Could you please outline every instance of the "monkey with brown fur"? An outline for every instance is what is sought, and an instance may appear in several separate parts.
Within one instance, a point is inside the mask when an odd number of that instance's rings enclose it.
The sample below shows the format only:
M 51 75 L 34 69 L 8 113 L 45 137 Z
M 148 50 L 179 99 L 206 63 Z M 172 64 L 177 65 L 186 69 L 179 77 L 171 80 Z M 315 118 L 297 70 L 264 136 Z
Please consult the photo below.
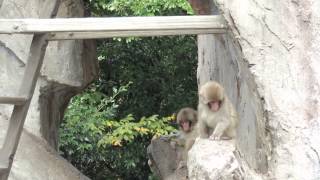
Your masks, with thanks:
M 179 163 L 178 168 L 181 168 L 186 165 L 187 158 L 187 154 L 190 149 L 194 143 L 195 139 L 198 135 L 198 131 L 195 128 L 198 121 L 197 118 L 197 111 L 191 108 L 187 107 L 183 108 L 178 112 L 177 117 L 177 124 L 179 125 L 180 133 L 178 138 L 175 143 L 179 144 L 178 145 L 183 147 L 182 153 L 178 153 L 178 161 Z
M 218 83 L 214 81 L 210 81 L 200 87 L 199 93 L 198 116 L 198 121 L 199 119 L 198 126 L 201 139 L 202 138 L 209 138 L 213 140 L 228 139 L 234 139 L 236 136 L 236 128 L 238 124 L 239 119 L 238 118 L 237 113 L 230 101 L 226 95 L 223 87 Z
M 196 15 L 210 15 L 211 13 L 210 4 L 210 0 L 188 0 L 193 10 Z
M 195 129 L 197 122 L 198 122 L 197 117 L 197 111 L 191 108 L 185 107 L 187 108 L 183 108 L 178 112 L 177 117 L 177 123 L 179 126 L 180 130 L 181 138 L 185 140 L 185 142 L 184 144 L 187 150 L 188 150 L 191 148 L 198 133 L 197 132 Z

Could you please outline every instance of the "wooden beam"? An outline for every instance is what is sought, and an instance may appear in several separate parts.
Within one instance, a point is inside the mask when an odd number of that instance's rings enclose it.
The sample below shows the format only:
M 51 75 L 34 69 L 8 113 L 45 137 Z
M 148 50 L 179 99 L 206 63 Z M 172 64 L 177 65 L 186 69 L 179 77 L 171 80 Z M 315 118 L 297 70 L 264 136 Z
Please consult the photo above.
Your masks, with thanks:
M 0 19 L 0 34 L 5 34 L 20 33 L 24 34 L 43 33 L 51 33 L 50 39 L 77 39 L 119 37 L 130 36 L 147 36 L 168 35 L 191 34 L 218 33 L 223 33 L 226 27 L 225 22 L 221 16 L 215 15 L 209 15 L 207 16 L 170 16 L 136 17 L 120 17 L 98 18 L 70 18 L 48 19 Z
M 27 98 L 25 97 L 0 97 L 0 104 L 6 104 L 19 105 L 23 105 L 25 102 L 26 104 Z
M 156 36 L 160 36 L 181 35 L 189 35 L 206 34 L 210 34 L 225 33 L 225 29 L 202 29 L 200 30 L 168 30 L 146 31 L 123 31 L 113 32 L 115 31 L 109 32 L 71 32 L 53 33 L 49 33 L 48 40 L 63 40 L 82 39 L 99 39 L 103 38 L 122 37 L 141 37 Z

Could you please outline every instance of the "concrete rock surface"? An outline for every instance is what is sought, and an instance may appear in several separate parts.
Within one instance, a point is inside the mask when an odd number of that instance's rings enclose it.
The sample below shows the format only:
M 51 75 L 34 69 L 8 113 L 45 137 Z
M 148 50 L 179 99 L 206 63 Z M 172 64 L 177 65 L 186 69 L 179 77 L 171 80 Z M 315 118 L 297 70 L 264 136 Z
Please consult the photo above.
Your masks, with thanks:
M 319 59 L 320 51 L 320 2 L 316 0 L 306 0 L 302 1 L 288 0 L 281 1 L 273 0 L 263 0 L 257 1 L 247 0 L 243 1 L 219 0 L 215 2 L 229 24 L 241 47 L 244 59 L 251 65 L 250 72 L 254 77 L 258 92 L 263 102 L 266 129 L 270 135 L 272 151 L 267 157 L 268 163 L 268 172 L 271 179 L 320 179 L 320 116 L 320 63 Z
M 224 179 L 241 179 L 241 170 L 238 162 L 234 154 L 235 147 L 232 142 L 226 141 L 214 141 L 207 139 L 197 139 L 194 145 L 190 150 L 188 154 L 188 172 L 190 180 L 202 180 L 209 179 L 213 180 Z
M 235 147 L 233 140 L 223 141 L 215 141 L 207 139 L 202 139 L 198 138 L 193 146 L 190 150 L 188 154 L 188 176 L 190 180 L 237 180 L 246 179 L 259 180 L 263 180 L 263 176 L 250 169 L 245 161 L 241 160 Z
M 13 169 L 9 177 L 10 180 L 91 180 L 85 176 L 75 168 L 69 164 L 66 160 L 59 156 L 55 150 L 47 144 L 47 142 L 29 133 L 25 132 L 22 136 L 18 151 L 13 164 Z
M 238 130 L 237 145 L 241 159 L 246 161 L 251 169 L 263 174 L 270 179 L 306 179 L 315 180 L 320 178 L 320 91 L 320 1 L 314 0 L 299 1 L 295 0 L 243 0 L 239 1 L 229 0 L 215 0 L 211 3 L 216 6 L 215 14 L 221 14 L 225 19 L 229 27 L 228 33 L 221 35 L 204 35 L 198 36 L 198 47 L 199 55 L 198 78 L 199 85 L 211 79 L 216 80 L 224 86 L 229 97 L 239 113 L 240 121 Z
M 185 166 L 180 168 L 179 165 L 179 153 L 182 153 L 183 148 L 181 147 L 176 147 L 172 146 L 171 141 L 171 139 L 176 137 L 176 135 L 170 135 L 168 136 L 164 136 L 152 140 L 150 145 L 149 145 L 147 150 L 149 159 L 149 165 L 152 171 L 159 179 L 166 180 L 186 180 L 187 178 L 187 167 Z

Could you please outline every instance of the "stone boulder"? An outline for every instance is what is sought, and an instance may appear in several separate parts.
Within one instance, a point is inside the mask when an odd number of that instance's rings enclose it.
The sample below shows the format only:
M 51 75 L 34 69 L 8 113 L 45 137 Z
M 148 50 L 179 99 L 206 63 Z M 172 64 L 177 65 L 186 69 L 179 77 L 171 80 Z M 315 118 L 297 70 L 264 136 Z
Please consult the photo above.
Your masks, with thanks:
M 179 165 L 179 159 L 178 157 L 182 150 L 181 148 L 173 148 L 172 143 L 172 139 L 178 137 L 175 135 L 168 136 L 163 136 L 157 139 L 153 139 L 151 143 L 148 147 L 149 164 L 152 171 L 159 179 L 164 180 L 188 180 L 186 179 L 195 180 L 238 180 L 242 179 L 255 180 L 268 180 L 268 176 L 266 176 L 253 170 L 244 159 L 240 157 L 240 152 L 236 150 L 234 141 L 214 141 L 207 139 L 203 139 L 197 138 L 194 144 L 188 153 L 188 159 L 187 166 L 180 168 Z
M 182 153 L 183 147 L 173 146 L 171 141 L 172 139 L 177 137 L 177 135 L 171 135 L 169 136 L 164 136 L 152 140 L 150 145 L 149 145 L 147 150 L 149 159 L 149 165 L 152 171 L 159 179 L 166 180 L 183 180 L 187 179 L 187 169 L 184 165 L 184 167 L 179 167 L 179 155 Z
M 24 132 L 21 138 L 21 142 L 18 149 L 9 178 L 9 180 L 91 180 L 85 176 L 75 168 L 68 163 L 64 158 L 60 157 L 56 150 L 51 147 L 47 142 L 27 132 Z
M 213 180 L 218 180 L 241 179 L 242 175 L 240 165 L 234 154 L 235 150 L 235 147 L 232 141 L 214 141 L 207 139 L 202 139 L 198 138 L 193 146 L 190 150 L 188 154 L 188 172 L 190 180 L 204 180 L 208 179 Z
M 197 138 L 194 145 L 190 150 L 188 154 L 188 176 L 190 180 L 239 180 L 243 179 L 254 180 L 267 180 L 268 178 L 262 174 L 260 174 L 251 169 L 244 159 L 240 157 L 238 150 L 236 150 L 234 141 L 214 141 L 207 139 L 203 139 Z

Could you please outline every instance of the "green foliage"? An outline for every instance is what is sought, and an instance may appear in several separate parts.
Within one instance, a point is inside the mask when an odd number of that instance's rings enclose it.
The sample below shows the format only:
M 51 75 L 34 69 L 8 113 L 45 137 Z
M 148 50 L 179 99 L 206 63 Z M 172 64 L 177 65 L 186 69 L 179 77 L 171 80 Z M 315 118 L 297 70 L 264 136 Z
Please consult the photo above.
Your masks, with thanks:
M 193 11 L 189 3 L 185 0 L 87 0 L 87 8 L 90 9 L 94 16 L 103 16 L 107 15 L 116 16 L 149 16 L 178 15 L 193 14 Z
M 140 121 L 136 122 L 130 113 L 126 118 L 116 121 L 105 121 L 104 125 L 106 133 L 103 137 L 98 143 L 99 146 L 105 147 L 109 145 L 118 146 L 122 147 L 124 143 L 131 143 L 137 138 L 141 136 L 148 136 L 146 137 L 158 136 L 166 134 L 175 130 L 172 126 L 167 126 L 173 118 L 169 117 L 159 119 L 157 115 L 152 116 L 147 118 L 143 116 Z
M 62 155 L 85 174 L 94 180 L 125 179 L 131 180 L 140 179 L 153 179 L 147 163 L 146 150 L 152 137 L 170 133 L 175 130 L 172 126 L 172 114 L 177 110 L 185 106 L 195 107 L 197 99 L 197 83 L 196 79 L 197 53 L 196 40 L 194 36 L 171 36 L 169 37 L 128 38 L 117 38 L 98 41 L 98 58 L 101 72 L 98 81 L 82 94 L 73 98 L 65 114 L 64 121 L 60 129 L 60 141 L 59 148 Z M 166 15 L 179 15 L 192 14 L 192 9 L 186 0 L 85 0 L 86 7 L 92 16 L 143 16 Z
M 126 91 L 127 85 L 118 89 L 114 88 L 112 97 L 108 97 L 96 91 L 92 88 L 80 95 L 73 98 L 70 105 L 66 111 L 65 120 L 60 129 L 60 140 L 59 149 L 68 160 L 84 173 L 93 179 L 148 179 L 150 172 L 147 164 L 146 151 L 146 146 L 150 141 L 153 136 L 158 136 L 172 132 L 175 129 L 170 125 L 172 117 L 160 118 L 158 116 L 144 117 L 137 121 L 130 115 L 118 121 L 113 119 L 117 111 L 117 106 L 115 99 Z
M 182 107 L 187 106 L 196 107 L 197 86 L 196 75 L 197 59 L 197 55 L 195 38 L 190 36 L 177 36 L 173 37 L 159 37 L 138 39 L 134 39 L 129 42 L 123 40 L 115 41 L 104 41 L 99 47 L 101 74 L 103 81 L 99 81 L 98 87 L 100 91 L 110 95 L 110 90 L 113 86 L 118 86 L 132 81 L 132 85 L 128 90 L 127 96 L 123 97 L 119 104 L 120 108 L 120 117 L 134 112 L 135 117 L 150 116 L 154 114 L 158 114 L 162 116 L 169 114 Z

